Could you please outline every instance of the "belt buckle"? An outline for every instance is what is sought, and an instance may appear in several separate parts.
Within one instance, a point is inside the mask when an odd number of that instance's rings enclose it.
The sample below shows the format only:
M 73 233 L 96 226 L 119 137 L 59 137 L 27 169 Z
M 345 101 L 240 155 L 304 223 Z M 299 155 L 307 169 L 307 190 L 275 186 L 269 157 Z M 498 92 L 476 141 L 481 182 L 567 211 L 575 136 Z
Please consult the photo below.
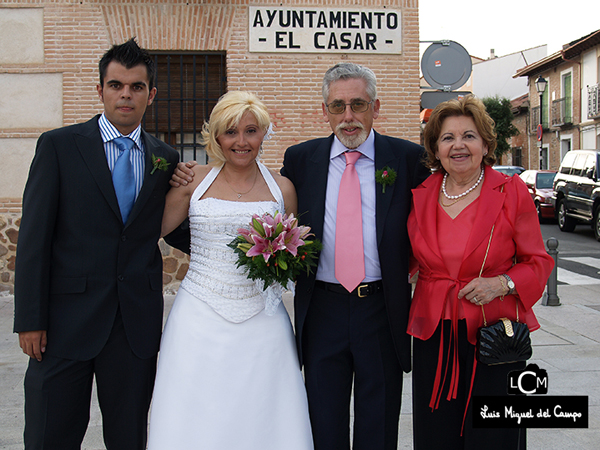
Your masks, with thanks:
M 363 298 L 369 295 L 370 294 L 369 289 L 368 291 L 369 286 L 368 284 L 358 285 L 357 291 L 358 297 Z M 364 289 L 367 291 L 363 294 L 361 290 L 362 290 L 363 289 Z

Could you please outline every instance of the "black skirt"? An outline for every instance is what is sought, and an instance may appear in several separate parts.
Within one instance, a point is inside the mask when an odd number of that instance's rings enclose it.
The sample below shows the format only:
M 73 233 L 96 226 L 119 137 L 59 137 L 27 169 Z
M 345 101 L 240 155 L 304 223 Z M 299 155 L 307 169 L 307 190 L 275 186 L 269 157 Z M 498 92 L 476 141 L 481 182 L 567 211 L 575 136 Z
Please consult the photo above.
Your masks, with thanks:
M 443 383 L 438 407 L 434 410 L 429 406 L 433 391 L 440 347 L 441 323 L 431 338 L 425 341 L 415 338 L 413 344 L 413 369 L 412 373 L 413 391 L 413 437 L 415 450 L 481 450 L 522 450 L 526 449 L 526 428 L 473 428 L 472 423 L 473 410 L 469 395 L 476 347 L 468 342 L 466 324 L 464 320 L 458 320 L 458 357 L 459 377 L 457 399 L 447 400 L 451 377 L 454 346 L 451 340 L 451 321 L 445 320 L 443 326 L 443 352 L 441 378 Z M 507 376 L 510 371 L 524 369 L 525 363 L 517 363 L 489 366 L 477 363 L 471 396 L 507 396 Z M 448 354 L 451 362 L 448 368 Z M 444 382 L 444 375 L 447 368 L 447 374 Z

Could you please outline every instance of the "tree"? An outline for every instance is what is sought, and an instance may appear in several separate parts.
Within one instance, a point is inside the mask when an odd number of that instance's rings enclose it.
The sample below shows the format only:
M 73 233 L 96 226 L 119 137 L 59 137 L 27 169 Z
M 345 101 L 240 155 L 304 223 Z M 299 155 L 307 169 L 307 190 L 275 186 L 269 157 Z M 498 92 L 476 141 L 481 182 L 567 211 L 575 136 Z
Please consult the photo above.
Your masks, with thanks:
M 511 148 L 508 141 L 510 138 L 519 134 L 518 129 L 512 124 L 513 116 L 510 101 L 508 98 L 495 96 L 482 99 L 488 113 L 491 116 L 495 123 L 495 130 L 497 134 L 497 147 L 494 153 L 499 161 L 502 155 L 509 152 Z

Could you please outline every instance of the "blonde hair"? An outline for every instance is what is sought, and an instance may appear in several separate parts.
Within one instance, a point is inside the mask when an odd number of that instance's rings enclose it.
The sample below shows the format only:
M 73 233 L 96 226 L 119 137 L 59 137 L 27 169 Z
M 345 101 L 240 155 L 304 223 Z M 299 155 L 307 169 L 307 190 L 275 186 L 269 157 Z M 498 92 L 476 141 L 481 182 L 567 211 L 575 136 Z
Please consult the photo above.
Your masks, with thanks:
M 210 164 L 214 165 L 223 164 L 226 160 L 224 156 L 223 151 L 217 140 L 217 138 L 233 127 L 237 126 L 246 112 L 249 112 L 253 114 L 260 129 L 266 133 L 271 123 L 269 115 L 265 105 L 260 101 L 256 95 L 246 91 L 230 91 L 222 96 L 213 109 L 210 115 L 209 121 L 204 123 L 201 134 L 201 145 L 203 145 L 210 159 Z

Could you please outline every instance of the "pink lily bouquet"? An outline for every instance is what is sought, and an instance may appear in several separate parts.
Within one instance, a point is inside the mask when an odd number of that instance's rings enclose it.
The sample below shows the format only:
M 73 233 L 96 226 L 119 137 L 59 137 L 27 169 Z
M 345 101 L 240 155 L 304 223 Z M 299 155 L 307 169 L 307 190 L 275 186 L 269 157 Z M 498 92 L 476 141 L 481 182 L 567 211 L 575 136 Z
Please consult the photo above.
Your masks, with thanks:
M 288 288 L 299 274 L 303 272 L 309 273 L 316 264 L 317 255 L 322 246 L 318 240 L 309 238 L 314 236 L 310 231 L 310 226 L 298 226 L 298 219 L 292 214 L 286 216 L 278 212 L 274 216 L 267 214 L 253 216 L 248 228 L 239 228 L 237 237 L 228 245 L 238 256 L 237 267 L 244 266 L 249 278 L 254 281 L 260 280 L 264 291 L 276 282 L 283 288 Z

